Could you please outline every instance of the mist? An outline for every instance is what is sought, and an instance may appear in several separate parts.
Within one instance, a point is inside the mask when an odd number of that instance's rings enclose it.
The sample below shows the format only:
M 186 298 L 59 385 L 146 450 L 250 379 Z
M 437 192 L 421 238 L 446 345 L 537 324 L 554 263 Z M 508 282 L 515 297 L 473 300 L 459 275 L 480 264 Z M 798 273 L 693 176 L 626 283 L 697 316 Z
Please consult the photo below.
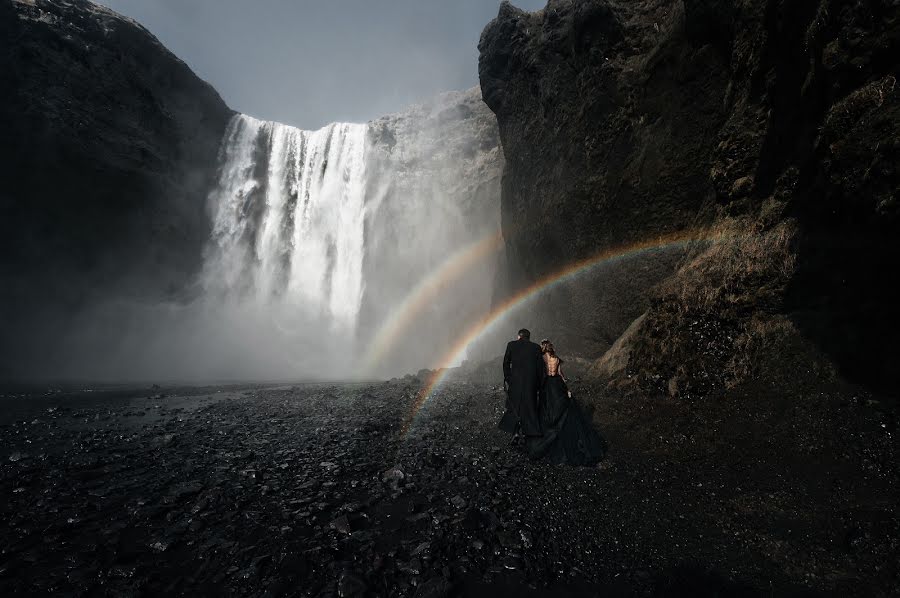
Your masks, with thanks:
M 27 360 L 33 367 L 18 370 L 33 379 L 212 383 L 217 382 L 382 379 L 437 366 L 462 331 L 490 310 L 501 244 L 485 242 L 499 237 L 499 181 L 503 162 L 495 125 L 476 88 L 462 93 L 449 93 L 364 125 L 334 124 L 313 132 L 241 115 L 234 116 L 221 142 L 216 181 L 205 199 L 210 232 L 201 257 L 202 266 L 188 284 L 166 299 L 159 288 L 147 293 L 94 292 L 79 306 L 54 319 L 39 320 L 26 336 L 31 339 L 47 338 L 52 349 Z M 426 281 L 431 284 L 427 300 L 414 296 Z M 390 321 L 401 326 L 385 330 Z
M 6 319 L 0 377 L 6 380 L 202 382 L 269 380 L 384 378 L 439 366 L 448 348 L 468 326 L 490 310 L 503 243 L 481 253 L 482 242 L 498 235 L 500 184 L 503 161 L 495 117 L 482 102 L 477 84 L 477 42 L 484 25 L 497 14 L 498 2 L 398 2 L 380 6 L 358 1 L 328 3 L 146 2 L 108 0 L 104 4 L 138 21 L 222 96 L 221 106 L 201 88 L 191 93 L 178 116 L 184 123 L 205 123 L 200 140 L 171 138 L 168 129 L 148 141 L 153 153 L 176 159 L 158 167 L 137 150 L 124 168 L 117 160 L 142 135 L 137 128 L 122 139 L 122 148 L 109 153 L 102 142 L 84 160 L 97 162 L 97 174 L 85 177 L 84 200 L 59 194 L 74 226 L 60 227 L 60 243 L 35 245 L 33 262 L 23 262 L 4 278 L 24 281 L 2 298 Z M 356 175 L 335 160 L 343 151 L 322 140 L 318 165 L 307 164 L 307 173 L 288 172 L 303 161 L 301 144 L 333 127 L 332 122 L 358 130 Z M 239 146 L 217 122 L 198 119 L 199 97 L 207 109 L 233 108 L 244 121 L 267 131 L 243 142 L 247 161 L 229 173 L 228 150 Z M 163 102 L 154 105 L 160 117 L 144 121 L 165 127 L 172 109 Z M 307 140 L 285 153 L 273 133 Z M 179 163 L 177 141 L 191 146 L 191 162 Z M 99 188 L 111 209 L 91 211 Z M 33 233 L 16 232 L 24 237 L 40 234 L 46 219 L 34 217 Z M 213 165 L 211 145 L 221 135 L 219 157 Z

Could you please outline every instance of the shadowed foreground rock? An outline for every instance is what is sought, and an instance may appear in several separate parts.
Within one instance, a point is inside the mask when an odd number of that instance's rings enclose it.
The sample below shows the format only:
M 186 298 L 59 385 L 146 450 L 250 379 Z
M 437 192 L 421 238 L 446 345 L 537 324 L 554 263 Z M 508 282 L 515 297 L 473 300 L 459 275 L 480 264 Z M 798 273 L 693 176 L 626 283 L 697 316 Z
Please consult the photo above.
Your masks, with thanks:
M 892 554 L 900 535 L 895 505 L 882 502 L 897 472 L 885 466 L 884 421 L 863 401 L 842 407 L 846 415 L 870 422 L 839 445 L 847 465 L 796 467 L 790 456 L 777 460 L 784 435 L 751 438 L 734 430 L 748 427 L 748 414 L 739 409 L 729 415 L 735 428 L 709 420 L 703 434 L 673 433 L 662 421 L 689 427 L 691 414 L 677 410 L 657 416 L 635 415 L 639 406 L 606 401 L 597 408 L 613 450 L 601 468 L 581 470 L 528 462 L 494 426 L 502 407 L 501 390 L 462 382 L 449 385 L 424 406 L 405 436 L 400 433 L 421 383 L 412 377 L 378 385 L 306 385 L 280 388 L 190 389 L 99 396 L 9 397 L 3 400 L 1 490 L 4 526 L 0 541 L 0 594 L 62 593 L 74 595 L 460 596 L 534 595 L 779 596 L 834 591 L 843 596 L 891 595 L 899 575 Z M 800 434 L 805 415 L 792 413 L 782 418 Z M 593 390 L 579 387 L 578 395 L 590 400 Z

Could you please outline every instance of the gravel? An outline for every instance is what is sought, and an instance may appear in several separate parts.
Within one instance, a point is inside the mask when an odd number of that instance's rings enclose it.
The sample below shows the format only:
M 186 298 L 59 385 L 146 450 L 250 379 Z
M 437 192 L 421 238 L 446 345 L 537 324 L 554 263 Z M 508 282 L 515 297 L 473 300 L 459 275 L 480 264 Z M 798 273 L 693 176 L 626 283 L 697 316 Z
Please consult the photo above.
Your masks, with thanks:
M 679 458 L 629 445 L 624 427 L 610 428 L 611 454 L 598 468 L 561 467 L 528 460 L 495 426 L 504 404 L 500 388 L 459 382 L 441 388 L 413 419 L 409 414 L 422 383 L 409 378 L 379 384 L 314 384 L 285 387 L 250 387 L 205 395 L 177 393 L 82 403 L 59 397 L 34 402 L 34 413 L 0 424 L 0 493 L 4 494 L 0 560 L 0 594 L 358 596 L 637 595 L 746 596 L 838 591 L 843 595 L 891 595 L 897 579 L 897 559 L 884 558 L 899 544 L 895 504 L 857 518 L 848 513 L 825 530 L 810 510 L 817 499 L 803 494 L 801 481 L 760 476 L 750 465 L 741 470 L 715 458 Z M 860 572 L 877 565 L 881 575 L 862 578 Z

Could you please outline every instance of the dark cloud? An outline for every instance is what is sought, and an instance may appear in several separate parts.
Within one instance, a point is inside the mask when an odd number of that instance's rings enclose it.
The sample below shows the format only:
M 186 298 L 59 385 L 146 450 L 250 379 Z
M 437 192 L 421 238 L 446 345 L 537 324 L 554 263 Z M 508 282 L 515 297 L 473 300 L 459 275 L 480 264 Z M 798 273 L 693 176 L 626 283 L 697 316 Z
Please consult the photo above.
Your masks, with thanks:
M 364 121 L 399 110 L 416 101 L 443 91 L 469 88 L 477 83 L 477 42 L 484 25 L 498 13 L 498 0 L 199 0 L 101 0 L 103 4 L 140 22 L 219 91 L 231 108 L 262 118 L 275 120 L 306 128 L 317 128 L 331 121 Z M 530 11 L 541 8 L 547 0 L 516 0 L 515 4 Z

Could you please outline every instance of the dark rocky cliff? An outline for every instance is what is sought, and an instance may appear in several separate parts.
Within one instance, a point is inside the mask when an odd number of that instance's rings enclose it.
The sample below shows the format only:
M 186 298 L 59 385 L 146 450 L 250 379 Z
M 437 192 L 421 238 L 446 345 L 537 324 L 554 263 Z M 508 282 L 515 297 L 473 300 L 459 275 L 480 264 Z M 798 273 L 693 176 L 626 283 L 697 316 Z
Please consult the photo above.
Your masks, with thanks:
M 138 24 L 86 0 L 15 0 L 0 3 L 0 89 L 5 90 L 0 106 L 0 178 L 0 250 L 3 256 L 0 278 L 5 282 L 2 310 L 8 322 L 2 342 L 3 373 L 24 373 L 14 362 L 27 362 L 29 348 L 42 345 L 38 330 L 52 328 L 58 334 L 69 312 L 93 297 L 115 294 L 154 299 L 179 292 L 200 264 L 209 224 L 204 201 L 215 168 L 218 146 L 231 113 L 215 91 Z
M 900 322 L 889 291 L 900 258 L 897 167 L 900 148 L 900 6 L 886 0 L 847 4 L 829 0 L 790 2 L 755 0 L 617 2 L 550 0 L 545 10 L 527 14 L 506 3 L 481 37 L 480 76 L 484 99 L 497 116 L 507 165 L 503 178 L 502 215 L 510 260 L 509 279 L 501 293 L 511 293 L 561 265 L 604 249 L 681 230 L 699 230 L 711 240 L 666 263 L 654 258 L 632 261 L 617 280 L 581 281 L 542 305 L 534 315 L 548 333 L 566 339 L 572 351 L 597 355 L 606 347 L 597 340 L 626 334 L 598 365 L 594 374 L 676 396 L 711 394 L 758 375 L 762 369 L 810 368 L 811 362 L 882 391 L 891 388 L 890 372 L 899 355 L 894 341 Z M 635 298 L 605 311 L 596 308 L 611 296 Z
M 497 115 L 503 147 L 510 149 L 503 184 L 502 213 L 510 265 L 507 293 L 513 291 L 573 261 L 606 250 L 697 225 L 701 209 L 714 192 L 709 180 L 710 148 L 725 117 L 721 93 L 728 81 L 725 60 L 714 48 L 675 43 L 675 6 L 622 10 L 602 2 L 551 2 L 546 9 L 530 15 L 504 2 L 497 19 L 485 29 L 481 42 L 480 78 L 485 101 Z M 646 306 L 647 289 L 672 272 L 679 252 L 614 265 L 587 281 L 556 290 L 544 299 L 548 308 L 533 314 L 534 326 L 544 330 L 572 349 L 585 354 L 603 352 Z M 567 304 L 563 318 L 555 317 L 554 305 Z

